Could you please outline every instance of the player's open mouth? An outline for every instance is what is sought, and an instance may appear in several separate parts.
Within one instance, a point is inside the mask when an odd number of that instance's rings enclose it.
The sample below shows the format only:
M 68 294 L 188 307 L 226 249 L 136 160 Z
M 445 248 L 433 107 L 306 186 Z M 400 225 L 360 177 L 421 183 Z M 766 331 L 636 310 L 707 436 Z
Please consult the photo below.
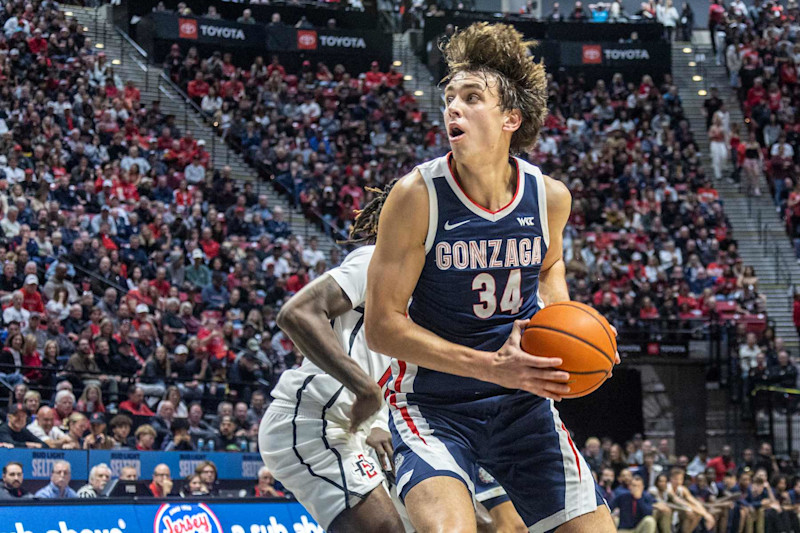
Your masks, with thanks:
M 464 136 L 465 132 L 455 125 L 451 125 L 448 130 L 448 135 L 451 142 L 459 139 Z

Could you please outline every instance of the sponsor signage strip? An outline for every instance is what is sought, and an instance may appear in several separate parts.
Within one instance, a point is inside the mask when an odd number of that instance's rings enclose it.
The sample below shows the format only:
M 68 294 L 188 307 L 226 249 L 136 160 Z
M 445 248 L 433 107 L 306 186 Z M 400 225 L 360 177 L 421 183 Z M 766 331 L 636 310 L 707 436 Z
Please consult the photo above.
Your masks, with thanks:
M 257 24 L 242 24 L 223 20 L 192 17 L 180 17 L 167 13 L 152 13 L 147 16 L 154 22 L 155 38 L 166 40 L 182 39 L 203 44 L 217 44 L 233 47 L 245 46 L 278 52 L 285 51 L 303 51 L 325 53 L 339 53 L 348 54 L 353 51 L 366 51 L 376 56 L 391 55 L 392 43 L 391 36 L 377 30 L 318 29 L 298 29 L 285 26 L 274 27 Z
M 671 54 L 668 43 L 660 42 L 617 43 L 611 42 L 587 43 L 561 42 L 560 47 L 558 61 L 560 65 L 568 67 L 581 67 L 636 68 L 648 67 L 658 69 L 662 63 L 669 63 Z
M 618 350 L 621 356 L 626 357 L 653 357 L 676 358 L 688 358 L 689 354 L 689 347 L 687 343 L 664 342 L 624 342 L 624 340 L 618 344 Z
M 0 526 L 0 533 L 178 533 L 247 533 L 258 532 L 281 533 L 325 533 L 298 502 L 215 503 L 191 502 L 177 500 L 163 503 L 108 505 L 95 500 L 89 502 L 83 499 L 81 507 L 76 507 L 73 513 L 70 505 L 58 506 L 31 505 L 13 506 L 0 506 L 0 515 L 4 517 Z
M 156 465 L 163 463 L 168 464 L 174 478 L 183 478 L 192 473 L 198 464 L 205 460 L 211 460 L 217 465 L 219 478 L 224 479 L 256 479 L 258 470 L 263 464 L 259 453 L 206 452 L 145 452 L 134 450 L 39 450 L 16 448 L 3 450 L 4 464 L 10 461 L 16 461 L 22 463 L 24 479 L 50 479 L 53 463 L 58 460 L 66 460 L 72 465 L 72 479 L 86 480 L 91 467 L 101 462 L 109 465 L 112 470 L 113 476 L 117 477 L 124 466 L 133 466 L 142 479 L 149 479 Z

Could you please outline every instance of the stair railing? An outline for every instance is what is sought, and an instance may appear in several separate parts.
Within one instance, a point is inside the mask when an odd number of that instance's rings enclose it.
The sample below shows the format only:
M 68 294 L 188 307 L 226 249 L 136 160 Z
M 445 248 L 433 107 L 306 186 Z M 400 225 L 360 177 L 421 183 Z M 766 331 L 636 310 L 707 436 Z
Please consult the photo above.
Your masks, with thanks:
M 135 62 L 144 73 L 145 81 L 145 90 L 149 90 L 149 76 L 150 78 L 149 58 L 148 54 L 123 31 L 119 27 L 114 27 L 115 33 L 121 37 L 121 48 L 120 61 L 125 64 L 126 56 Z M 106 25 L 104 21 L 103 25 L 104 29 Z

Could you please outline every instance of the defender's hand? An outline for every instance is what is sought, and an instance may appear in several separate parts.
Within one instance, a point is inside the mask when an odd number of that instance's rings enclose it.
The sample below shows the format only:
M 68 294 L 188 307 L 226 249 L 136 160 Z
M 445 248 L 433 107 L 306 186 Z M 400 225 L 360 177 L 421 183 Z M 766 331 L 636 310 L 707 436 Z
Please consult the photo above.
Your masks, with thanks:
M 372 429 L 366 441 L 366 443 L 376 451 L 380 462 L 381 467 L 385 470 L 393 470 L 393 447 L 391 435 L 390 433 L 378 427 Z
M 569 378 L 569 373 L 553 369 L 563 363 L 562 359 L 555 357 L 540 357 L 529 354 L 522 350 L 520 345 L 522 333 L 529 322 L 528 320 L 517 320 L 508 339 L 501 349 L 493 355 L 487 380 L 507 388 L 524 390 L 536 395 L 560 401 L 563 395 L 569 393 L 570 389 L 566 382 Z
M 366 392 L 356 395 L 356 398 L 352 406 L 350 416 L 351 424 L 349 429 L 351 433 L 355 433 L 361 424 L 367 420 L 383 406 L 383 402 L 381 390 L 377 384 L 373 384 Z

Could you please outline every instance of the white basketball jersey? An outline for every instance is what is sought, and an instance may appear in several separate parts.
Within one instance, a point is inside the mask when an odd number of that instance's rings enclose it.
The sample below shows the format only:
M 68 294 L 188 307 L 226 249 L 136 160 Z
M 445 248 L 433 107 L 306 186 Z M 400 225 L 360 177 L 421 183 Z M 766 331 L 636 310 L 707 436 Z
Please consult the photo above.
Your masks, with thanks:
M 364 329 L 364 303 L 366 295 L 368 266 L 375 246 L 364 246 L 350 253 L 339 267 L 332 269 L 328 273 L 344 291 L 352 305 L 352 310 L 333 320 L 333 331 L 346 354 L 353 358 L 364 371 L 377 383 L 388 369 L 391 361 L 388 357 L 370 350 L 367 345 Z M 355 397 L 334 378 L 326 373 L 306 358 L 299 368 L 285 371 L 272 393 L 273 398 L 294 404 L 306 416 L 318 416 L 349 426 L 349 412 Z M 381 409 L 381 415 L 385 417 L 385 409 Z

